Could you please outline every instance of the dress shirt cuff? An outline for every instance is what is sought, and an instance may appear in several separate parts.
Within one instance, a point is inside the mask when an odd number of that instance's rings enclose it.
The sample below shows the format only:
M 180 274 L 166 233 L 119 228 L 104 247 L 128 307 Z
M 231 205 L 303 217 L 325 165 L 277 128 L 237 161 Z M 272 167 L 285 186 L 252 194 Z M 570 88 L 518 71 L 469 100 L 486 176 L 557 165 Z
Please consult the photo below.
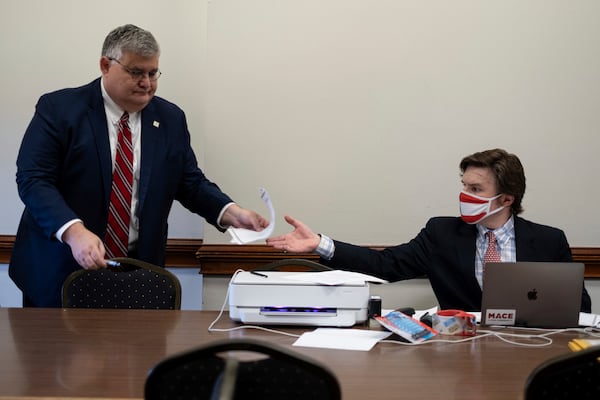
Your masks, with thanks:
M 318 234 L 321 238 L 320 242 L 318 246 L 315 251 L 318 255 L 327 260 L 333 258 L 335 250 L 335 246 L 333 240 L 327 236 L 323 234 Z
M 217 220 L 217 225 L 221 228 L 225 230 L 230 226 L 225 226 L 221 224 L 221 220 L 224 214 L 229 207 L 235 204 L 235 202 L 231 202 L 227 204 L 226 204 L 221 211 L 218 216 Z
M 82 223 L 83 221 L 79 219 L 73 219 L 64 224 L 55 234 L 56 238 L 62 243 L 63 243 L 62 237 L 64 233 L 69 227 L 78 222 L 80 222 Z

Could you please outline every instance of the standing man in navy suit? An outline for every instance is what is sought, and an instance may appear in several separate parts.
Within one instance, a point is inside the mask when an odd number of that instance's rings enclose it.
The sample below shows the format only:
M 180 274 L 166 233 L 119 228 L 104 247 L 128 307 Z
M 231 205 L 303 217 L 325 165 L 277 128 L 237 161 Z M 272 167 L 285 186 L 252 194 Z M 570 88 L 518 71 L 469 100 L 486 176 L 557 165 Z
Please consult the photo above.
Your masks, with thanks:
M 397 281 L 427 276 L 441 308 L 471 311 L 479 311 L 481 306 L 484 257 L 488 245 L 487 232 L 492 231 L 496 239 L 495 248 L 501 260 L 505 262 L 526 261 L 542 261 L 571 262 L 572 258 L 570 247 L 563 230 L 534 223 L 518 216 L 523 210 L 521 203 L 526 187 L 523 167 L 517 156 L 500 149 L 493 149 L 466 156 L 460 163 L 463 190 L 459 194 L 461 217 L 438 217 L 430 219 L 418 235 L 408 243 L 390 247 L 380 251 L 333 240 L 324 235 L 317 235 L 305 224 L 289 216 L 284 217 L 295 229 L 292 233 L 268 239 L 267 243 L 276 248 L 294 252 L 315 252 L 321 256 L 321 262 L 331 267 L 362 272 L 383 278 L 389 281 Z M 584 287 L 580 311 L 591 312 L 591 299 Z
M 17 182 L 19 194 L 25 206 L 16 237 L 9 268 L 9 275 L 23 293 L 23 306 L 61 307 L 61 284 L 70 273 L 80 268 L 98 269 L 107 267 L 105 241 L 120 119 L 124 112 L 128 113 L 133 155 L 131 214 L 128 235 L 127 256 L 164 266 L 168 227 L 167 220 L 173 201 L 177 200 L 184 206 L 221 230 L 229 226 L 261 231 L 269 222 L 253 211 L 240 207 L 200 170 L 190 143 L 190 137 L 184 112 L 174 104 L 155 96 L 159 76 L 159 45 L 151 33 L 133 25 L 125 25 L 112 30 L 105 39 L 100 60 L 101 77 L 82 87 L 61 90 L 43 95 L 39 100 L 33 117 L 25 133 L 17 159 Z

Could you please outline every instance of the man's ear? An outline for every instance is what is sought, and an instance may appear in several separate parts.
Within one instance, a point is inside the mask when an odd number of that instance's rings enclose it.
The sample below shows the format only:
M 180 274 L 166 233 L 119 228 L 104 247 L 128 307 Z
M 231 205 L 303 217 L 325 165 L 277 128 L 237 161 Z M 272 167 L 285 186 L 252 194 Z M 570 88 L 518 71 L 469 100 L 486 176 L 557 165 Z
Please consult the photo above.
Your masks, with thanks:
M 111 61 L 106 57 L 104 56 L 102 56 L 99 61 L 100 71 L 101 69 L 102 74 L 103 74 L 107 73 L 110 66 Z
M 512 195 L 503 195 L 501 199 L 501 203 L 503 206 L 508 208 L 509 207 L 514 203 L 514 196 Z

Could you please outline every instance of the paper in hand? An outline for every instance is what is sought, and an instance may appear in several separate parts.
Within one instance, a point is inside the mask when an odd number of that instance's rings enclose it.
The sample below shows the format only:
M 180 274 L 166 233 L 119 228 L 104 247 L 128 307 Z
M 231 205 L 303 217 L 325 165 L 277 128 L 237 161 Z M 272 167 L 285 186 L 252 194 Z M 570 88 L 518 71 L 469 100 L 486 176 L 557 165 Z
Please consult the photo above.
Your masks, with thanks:
M 232 236 L 231 243 L 238 244 L 244 244 L 267 239 L 273 232 L 275 225 L 275 214 L 273 206 L 267 191 L 263 188 L 260 188 L 259 192 L 261 198 L 269 210 L 270 216 L 270 223 L 266 228 L 259 232 L 248 229 L 230 227 L 226 230 Z

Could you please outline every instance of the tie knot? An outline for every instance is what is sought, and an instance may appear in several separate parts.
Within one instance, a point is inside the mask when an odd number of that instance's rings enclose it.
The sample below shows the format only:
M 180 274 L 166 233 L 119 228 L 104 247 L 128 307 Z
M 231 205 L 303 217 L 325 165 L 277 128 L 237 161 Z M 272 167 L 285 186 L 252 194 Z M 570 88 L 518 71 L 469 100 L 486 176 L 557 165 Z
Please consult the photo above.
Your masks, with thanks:
M 489 231 L 485 233 L 488 238 L 488 240 L 490 243 L 494 243 L 496 242 L 496 238 L 494 233 L 492 232 L 494 231 Z
M 128 122 L 129 116 L 128 112 L 126 110 L 122 115 L 120 121 L 124 124 Z

